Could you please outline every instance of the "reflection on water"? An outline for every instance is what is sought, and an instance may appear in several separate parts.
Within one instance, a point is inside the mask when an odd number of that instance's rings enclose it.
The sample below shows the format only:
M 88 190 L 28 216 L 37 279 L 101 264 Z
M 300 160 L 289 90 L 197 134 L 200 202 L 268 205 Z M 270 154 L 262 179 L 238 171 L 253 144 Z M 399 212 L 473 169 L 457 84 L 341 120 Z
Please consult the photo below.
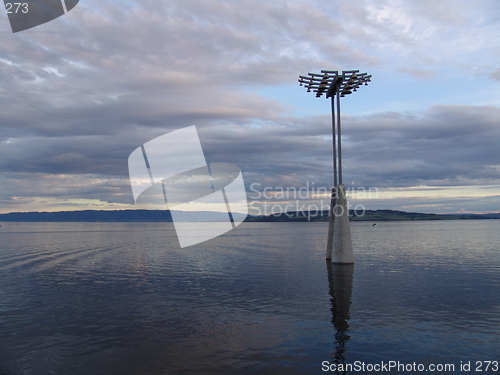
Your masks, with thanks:
M 335 328 L 335 345 L 334 362 L 338 364 L 345 363 L 344 353 L 346 350 L 346 344 L 350 337 L 348 334 L 349 326 L 348 321 L 350 318 L 349 312 L 351 303 L 354 264 L 333 264 L 328 260 L 326 261 L 328 274 L 329 290 L 331 305 L 332 319 L 331 321 Z
M 73 375 L 200 374 L 322 374 L 321 361 L 353 363 L 360 360 L 369 363 L 392 360 L 410 363 L 453 363 L 460 365 L 460 361 L 497 360 L 500 346 L 500 220 L 461 222 L 381 223 L 375 227 L 365 223 L 354 223 L 351 227 L 356 256 L 355 273 L 352 265 L 327 265 L 328 274 L 325 278 L 324 253 L 329 223 L 244 223 L 226 235 L 189 248 L 180 249 L 173 226 L 169 223 L 2 223 L 0 231 L 0 374 L 13 375 L 69 374 Z

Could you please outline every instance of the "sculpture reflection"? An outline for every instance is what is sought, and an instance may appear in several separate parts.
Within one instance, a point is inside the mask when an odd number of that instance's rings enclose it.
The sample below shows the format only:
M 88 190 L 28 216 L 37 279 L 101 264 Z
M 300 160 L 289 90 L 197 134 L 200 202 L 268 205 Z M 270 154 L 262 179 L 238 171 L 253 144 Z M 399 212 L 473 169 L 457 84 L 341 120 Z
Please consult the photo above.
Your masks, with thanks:
M 354 264 L 333 264 L 328 260 L 327 264 L 330 300 L 332 305 L 332 319 L 331 321 L 334 326 L 336 331 L 335 336 L 335 347 L 334 362 L 339 363 L 345 363 L 344 353 L 346 350 L 345 346 L 350 337 L 347 333 L 349 326 L 348 321 L 350 317 L 349 313 L 351 301 Z

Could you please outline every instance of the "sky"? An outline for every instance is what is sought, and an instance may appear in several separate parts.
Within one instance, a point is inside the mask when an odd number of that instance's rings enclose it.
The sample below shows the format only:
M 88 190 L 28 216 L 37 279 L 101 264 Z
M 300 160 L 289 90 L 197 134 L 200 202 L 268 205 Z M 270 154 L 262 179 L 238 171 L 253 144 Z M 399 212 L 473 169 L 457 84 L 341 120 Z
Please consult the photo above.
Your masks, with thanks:
M 453 213 L 477 213 L 500 212 L 500 6 L 498 0 L 456 0 L 264 1 L 254 0 L 222 1 L 83 0 L 66 15 L 32 29 L 13 34 L 5 12 L 0 18 L 0 213 L 37 211 L 104 210 L 144 208 L 135 204 L 129 179 L 128 157 L 139 146 L 166 133 L 196 124 L 207 163 L 233 163 L 241 169 L 252 214 L 270 213 L 267 209 L 329 204 L 326 192 L 333 185 L 330 104 L 325 98 L 317 98 L 298 85 L 298 76 L 328 70 L 359 70 L 373 75 L 371 83 L 341 100 L 344 179 L 351 205 L 370 209 L 391 209 L 416 212 Z

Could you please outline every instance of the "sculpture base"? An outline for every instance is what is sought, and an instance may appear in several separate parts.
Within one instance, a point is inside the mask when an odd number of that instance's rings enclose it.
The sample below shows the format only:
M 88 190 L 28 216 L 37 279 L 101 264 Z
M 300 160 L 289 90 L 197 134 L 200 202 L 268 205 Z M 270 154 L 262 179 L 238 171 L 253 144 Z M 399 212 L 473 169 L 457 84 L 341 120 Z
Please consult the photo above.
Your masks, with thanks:
M 331 263 L 338 264 L 350 264 L 354 263 L 349 217 L 346 193 L 344 185 L 338 185 L 336 188 L 332 189 L 332 194 L 330 216 L 329 229 L 327 247 L 326 259 L 331 260 Z

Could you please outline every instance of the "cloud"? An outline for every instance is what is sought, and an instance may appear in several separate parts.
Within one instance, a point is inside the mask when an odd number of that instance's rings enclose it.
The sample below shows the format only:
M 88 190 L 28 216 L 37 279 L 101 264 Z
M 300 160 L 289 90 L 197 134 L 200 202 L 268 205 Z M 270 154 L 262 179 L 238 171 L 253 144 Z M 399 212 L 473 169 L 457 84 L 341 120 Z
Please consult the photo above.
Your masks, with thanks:
M 494 80 L 500 81 L 500 68 L 496 68 L 490 73 L 489 78 L 493 79 Z
M 434 79 L 438 77 L 437 73 L 430 70 L 421 69 L 416 67 L 412 67 L 406 66 L 408 67 L 403 67 L 399 69 L 400 72 L 409 74 L 416 78 L 429 80 Z
M 495 107 L 451 106 L 436 106 L 423 113 L 381 113 L 359 118 L 346 116 L 343 121 L 345 139 L 343 145 L 345 181 L 354 181 L 357 186 L 398 187 L 425 185 L 449 186 L 498 184 L 500 180 L 500 157 L 496 149 L 500 133 L 496 120 L 500 115 L 500 109 Z M 258 127 L 211 123 L 198 130 L 208 162 L 231 162 L 241 167 L 248 185 L 259 182 L 262 186 L 301 187 L 309 181 L 321 186 L 331 186 L 331 143 L 329 117 L 308 118 L 289 118 L 287 122 L 271 121 Z M 144 135 L 139 131 L 115 142 L 115 136 L 79 136 L 59 138 L 27 138 L 4 145 L 0 159 L 4 170 L 10 167 L 11 173 L 42 173 L 46 182 L 54 175 L 53 188 L 48 189 L 42 184 L 29 184 L 28 195 L 33 194 L 35 185 L 41 188 L 38 196 L 54 196 L 53 191 L 59 191 L 64 198 L 76 197 L 71 191 L 81 193 L 81 198 L 98 198 L 97 190 L 75 189 L 81 185 L 90 185 L 96 189 L 111 179 L 120 181 L 121 192 L 110 199 L 104 188 L 101 196 L 111 201 L 130 202 L 128 180 L 127 158 L 130 152 L 138 146 L 137 138 Z M 9 193 L 22 191 L 16 183 Z M 78 182 L 59 178 L 63 174 Z
M 438 2 L 429 0 L 415 2 L 402 0 L 366 0 L 355 2 L 345 0 L 340 2 L 339 10 L 343 18 L 342 26 L 346 29 L 346 36 L 354 46 L 371 52 L 371 57 L 379 59 L 384 66 L 390 66 L 416 77 L 425 79 L 438 74 L 442 75 L 451 70 L 473 69 L 482 64 L 496 64 L 498 50 L 497 43 L 499 32 L 494 20 L 499 17 L 499 9 L 496 3 L 490 0 L 482 0 L 473 3 L 461 0 L 457 1 L 447 0 Z M 470 57 L 474 54 L 481 57 L 479 64 L 477 58 Z
M 131 208 L 129 205 L 133 203 L 130 186 L 128 180 L 101 175 L 79 174 L 57 174 L 14 172 L 9 172 L 0 174 L 0 184 L 2 188 L 0 194 L 0 212 L 29 211 L 48 211 L 74 209 L 98 209 Z
M 350 153 L 353 162 L 351 178 L 357 181 L 368 181 L 373 184 L 378 180 L 380 186 L 444 185 L 489 184 L 498 183 L 500 178 L 498 167 L 500 163 L 500 156 L 496 150 L 496 145 L 500 136 L 498 121 L 500 109 L 496 107 L 452 106 L 438 105 L 417 117 L 412 114 L 381 114 L 361 119 L 351 119 L 346 121 L 345 128 L 353 127 L 352 135 L 346 143 L 346 154 Z
M 470 57 L 481 54 L 483 66 L 494 66 L 492 41 L 498 39 L 493 3 L 483 0 L 477 5 L 463 1 L 439 4 L 426 0 L 422 6 L 409 1 L 374 1 L 326 3 L 322 1 L 178 1 L 160 2 L 148 0 L 111 2 L 88 0 L 63 17 L 39 27 L 15 34 L 4 33 L 0 55 L 0 147 L 1 211 L 20 203 L 48 199 L 72 200 L 87 199 L 120 204 L 131 203 L 127 164 L 128 155 L 141 144 L 162 134 L 193 124 L 197 126 L 208 162 L 230 162 L 242 167 L 246 183 L 258 182 L 270 186 L 303 186 L 308 180 L 327 187 L 332 181 L 330 117 L 325 115 L 302 117 L 293 114 L 285 99 L 273 99 L 255 92 L 295 82 L 299 74 L 317 69 L 338 69 L 362 66 L 382 69 L 388 76 L 395 69 L 418 79 L 431 79 L 446 65 L 464 72 L 477 62 Z M 376 186 L 451 185 L 498 183 L 498 106 L 439 106 L 412 111 L 343 115 L 345 178 L 360 185 Z M 496 69 L 490 78 L 497 79 Z

